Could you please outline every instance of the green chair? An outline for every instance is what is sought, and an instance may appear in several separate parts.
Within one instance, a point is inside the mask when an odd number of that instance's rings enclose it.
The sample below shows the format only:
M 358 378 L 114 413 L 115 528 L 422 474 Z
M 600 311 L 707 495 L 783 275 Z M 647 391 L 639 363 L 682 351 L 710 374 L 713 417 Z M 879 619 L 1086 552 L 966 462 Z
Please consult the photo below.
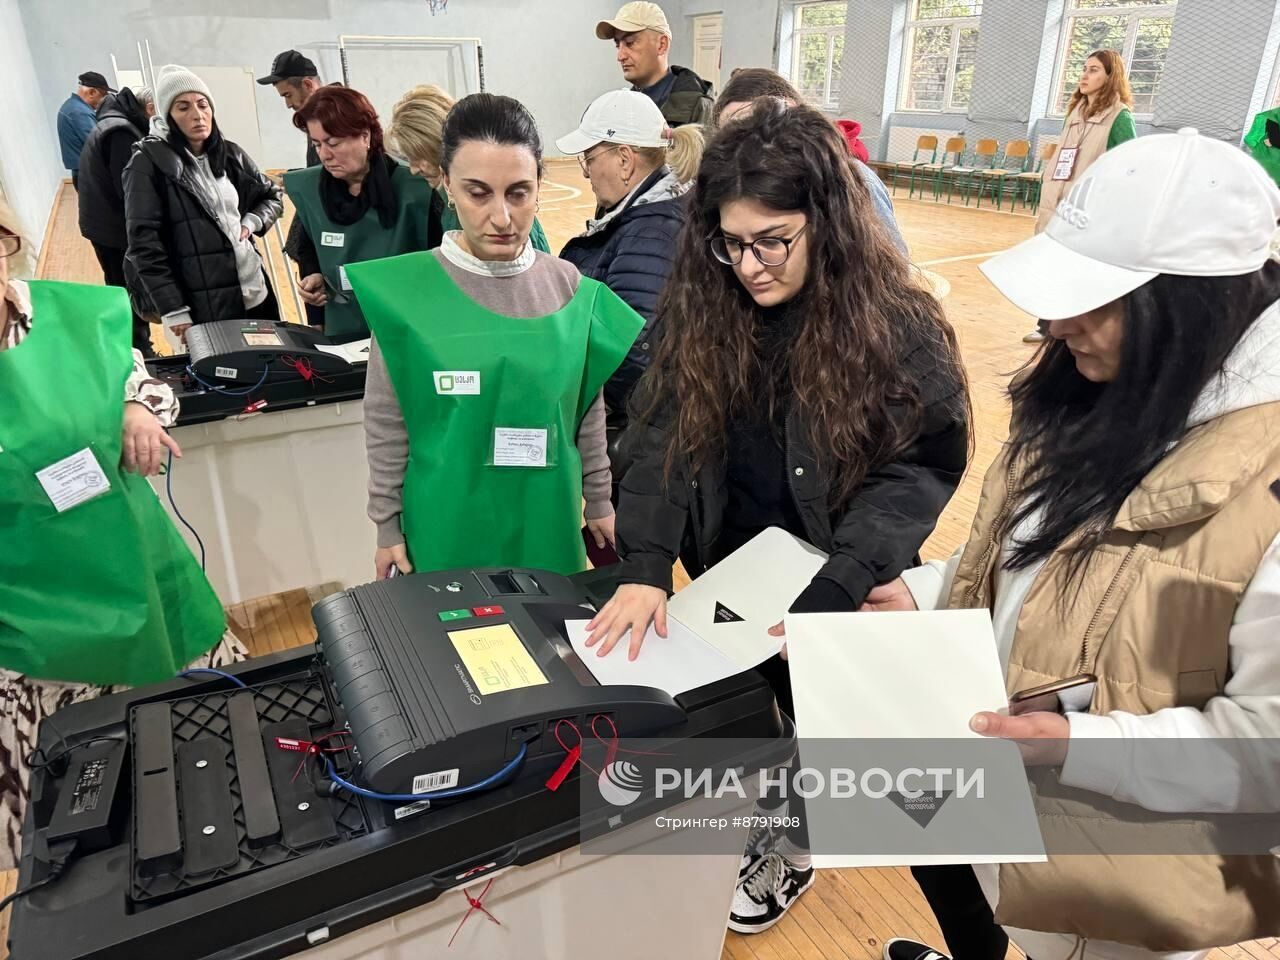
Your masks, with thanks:
M 1001 167 L 981 170 L 979 174 L 979 193 L 978 204 L 980 208 L 983 193 L 989 184 L 998 210 L 1002 210 L 1002 201 L 1006 185 L 1009 180 L 1026 172 L 1030 157 L 1031 146 L 1028 140 L 1016 140 L 1008 143 L 1005 149 L 1004 158 Z
M 962 137 L 952 137 L 946 141 L 940 162 L 928 164 L 921 168 L 921 173 L 932 174 L 934 201 L 939 199 L 942 186 L 947 171 L 960 164 L 966 148 L 966 140 Z
M 892 191 L 895 196 L 900 175 L 910 175 L 911 190 L 914 191 L 915 180 L 922 167 L 937 162 L 938 137 L 934 135 L 923 135 L 918 138 L 912 160 L 908 162 L 899 162 L 894 165 L 893 172 Z M 929 152 L 927 160 L 921 158 L 925 151 Z

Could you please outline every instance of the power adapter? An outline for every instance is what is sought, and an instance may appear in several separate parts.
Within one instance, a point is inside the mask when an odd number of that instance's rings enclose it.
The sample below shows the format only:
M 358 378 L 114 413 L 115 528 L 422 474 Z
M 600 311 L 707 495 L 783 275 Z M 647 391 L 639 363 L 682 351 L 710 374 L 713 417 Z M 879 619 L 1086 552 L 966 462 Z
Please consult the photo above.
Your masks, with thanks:
M 73 841 L 81 854 L 108 848 L 115 843 L 124 819 L 126 804 L 121 801 L 120 790 L 124 766 L 125 744 L 123 740 L 109 740 L 73 749 L 67 759 L 68 765 L 47 830 L 47 841 L 51 848 L 66 841 Z

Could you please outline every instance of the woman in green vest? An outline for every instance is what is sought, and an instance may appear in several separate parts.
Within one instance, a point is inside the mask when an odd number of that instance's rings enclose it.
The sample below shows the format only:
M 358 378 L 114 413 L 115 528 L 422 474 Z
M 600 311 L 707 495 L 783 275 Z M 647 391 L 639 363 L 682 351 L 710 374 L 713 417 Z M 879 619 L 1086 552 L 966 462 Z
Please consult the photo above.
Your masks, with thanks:
M 346 267 L 353 263 L 438 247 L 443 232 L 430 187 L 385 153 L 382 130 L 372 104 L 362 93 L 346 87 L 321 87 L 293 117 L 294 124 L 307 133 L 320 158 L 320 165 L 285 174 L 285 187 L 304 229 L 295 256 L 300 267 L 300 292 L 306 304 L 325 307 L 324 331 L 335 343 L 369 338 L 369 327 L 352 290 Z
M 442 183 L 462 225 L 435 250 L 351 266 L 350 279 L 373 332 L 364 408 L 370 479 L 369 515 L 378 527 L 376 574 L 475 566 L 523 565 L 570 574 L 586 568 L 581 518 L 600 547 L 614 538 L 602 387 L 626 355 L 644 321 L 601 283 L 581 277 L 574 266 L 533 248 L 530 239 L 543 173 L 541 140 L 531 114 L 512 98 L 477 93 L 457 102 L 443 129 Z
M 245 651 L 228 631 L 219 600 L 144 477 L 158 473 L 165 453 L 182 454 L 164 429 L 177 418 L 177 402 L 170 387 L 150 378 L 139 352 L 131 348 L 131 316 L 127 296 L 120 288 L 10 279 L 10 267 L 23 252 L 13 214 L 0 202 L 0 833 L 0 870 L 14 867 L 28 790 L 29 762 L 42 720 L 60 708 L 132 685 L 169 679 L 189 665 L 214 666 L 243 659 Z
M 431 185 L 440 207 L 443 231 L 448 232 L 461 229 L 456 209 L 449 205 L 443 182 L 443 172 L 440 165 L 443 129 L 446 117 L 456 100 L 439 86 L 424 84 L 411 89 L 395 105 L 387 133 L 392 146 L 408 161 L 411 172 L 423 178 Z M 542 226 L 535 216 L 529 242 L 535 250 L 550 253 L 550 247 Z

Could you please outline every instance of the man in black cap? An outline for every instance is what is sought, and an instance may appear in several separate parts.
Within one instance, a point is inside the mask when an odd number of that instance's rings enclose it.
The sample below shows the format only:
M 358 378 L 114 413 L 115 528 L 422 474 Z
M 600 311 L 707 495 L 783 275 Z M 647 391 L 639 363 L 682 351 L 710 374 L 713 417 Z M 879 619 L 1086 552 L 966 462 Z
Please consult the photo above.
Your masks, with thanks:
M 302 108 L 313 93 L 322 86 L 315 63 L 296 50 L 286 50 L 275 57 L 268 75 L 257 80 L 260 85 L 272 84 L 291 111 L 296 111 Z M 301 220 L 295 216 L 291 224 L 285 245 L 285 252 L 292 257 L 297 249 L 301 231 Z M 307 304 L 306 309 L 308 325 L 323 327 L 325 309 Z M 319 158 L 314 146 L 308 137 L 306 149 L 306 166 L 311 167 L 319 164 Z
M 81 74 L 78 78 L 78 86 L 60 108 L 57 117 L 57 127 L 64 166 L 71 172 L 73 185 L 78 190 L 80 156 L 85 142 L 96 121 L 96 110 L 111 91 L 105 78 L 101 73 L 90 71 Z

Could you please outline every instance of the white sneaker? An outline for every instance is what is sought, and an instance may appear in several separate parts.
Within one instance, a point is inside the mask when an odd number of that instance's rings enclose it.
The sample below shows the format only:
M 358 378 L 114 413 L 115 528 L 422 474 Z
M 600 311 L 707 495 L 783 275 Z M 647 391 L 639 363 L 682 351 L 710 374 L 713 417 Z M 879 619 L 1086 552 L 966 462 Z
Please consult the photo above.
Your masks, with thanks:
M 883 960 L 952 960 L 949 956 L 921 942 L 903 938 L 892 938 L 884 943 L 882 954 Z
M 813 885 L 817 876 L 813 867 L 798 871 L 783 857 L 776 853 L 769 853 L 761 857 L 755 866 L 739 884 L 735 893 L 728 924 L 730 929 L 741 934 L 752 934 L 767 930 L 779 921 L 802 894 Z
M 777 837 L 773 829 L 765 823 L 756 825 L 749 834 L 746 846 L 740 862 L 738 881 L 741 882 L 760 860 L 767 854 L 774 851 L 777 843 Z

